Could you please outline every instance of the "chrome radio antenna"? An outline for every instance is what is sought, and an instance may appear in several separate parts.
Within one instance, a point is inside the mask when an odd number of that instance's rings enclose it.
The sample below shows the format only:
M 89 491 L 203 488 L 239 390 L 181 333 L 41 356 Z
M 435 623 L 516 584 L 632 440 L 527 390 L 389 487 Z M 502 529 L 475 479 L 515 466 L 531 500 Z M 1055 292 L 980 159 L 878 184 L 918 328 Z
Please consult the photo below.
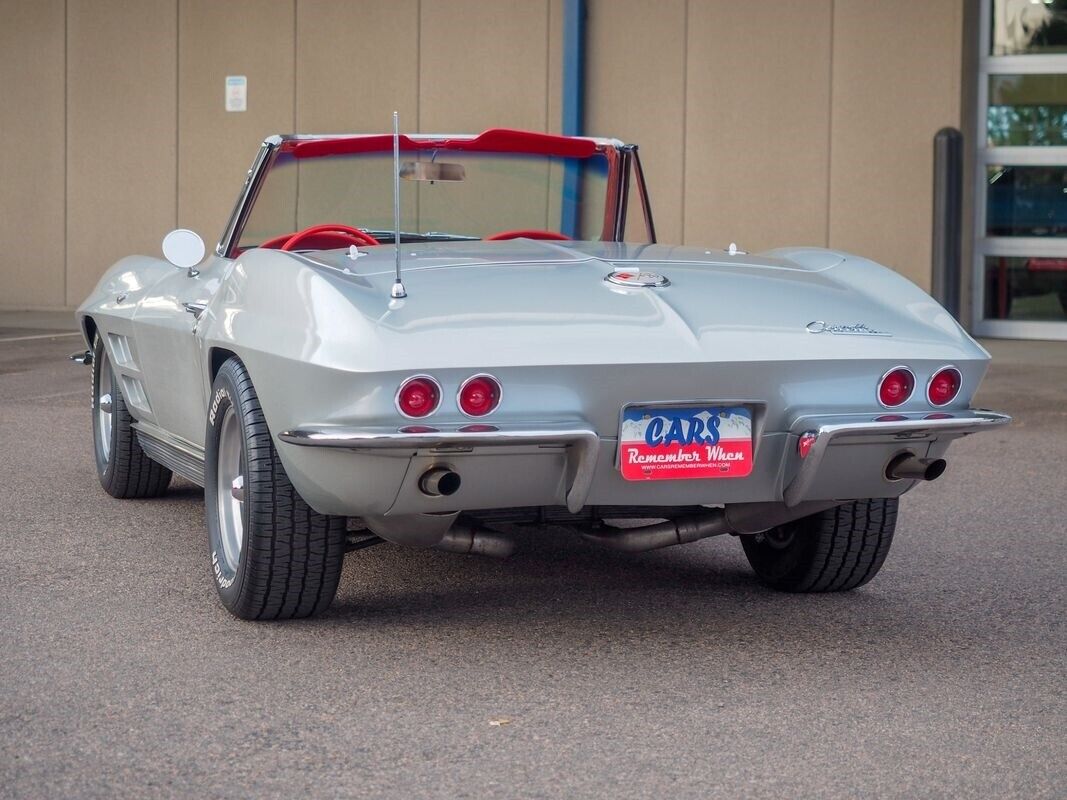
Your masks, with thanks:
M 393 111 L 393 163 L 394 195 L 393 201 L 394 209 L 395 278 L 391 291 L 391 298 L 406 298 L 407 293 L 401 278 L 400 203 L 400 172 L 399 149 L 399 134 L 398 111 Z

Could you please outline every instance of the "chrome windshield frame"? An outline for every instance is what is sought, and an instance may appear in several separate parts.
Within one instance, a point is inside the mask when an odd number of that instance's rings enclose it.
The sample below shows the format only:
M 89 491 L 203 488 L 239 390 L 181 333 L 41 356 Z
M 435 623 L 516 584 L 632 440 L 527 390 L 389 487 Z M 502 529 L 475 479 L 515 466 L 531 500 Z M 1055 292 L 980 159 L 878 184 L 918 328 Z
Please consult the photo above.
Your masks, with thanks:
M 278 154 L 285 138 L 281 136 L 273 135 L 264 140 L 253 162 L 246 175 L 245 181 L 223 233 L 216 248 L 216 254 L 225 258 L 233 258 L 232 254 L 267 174 Z
M 635 180 L 647 236 L 652 244 L 656 238 L 647 189 L 636 145 L 622 143 L 615 140 L 595 139 L 598 148 L 608 160 L 608 180 L 604 208 L 604 225 L 601 234 L 603 241 L 623 242 L 626 230 L 631 176 Z M 272 135 L 264 140 L 249 170 L 225 228 L 215 249 L 216 255 L 226 258 L 233 258 L 241 236 L 267 175 L 279 155 L 287 147 L 297 143 L 327 139 L 343 139 L 345 135 L 318 135 L 295 134 L 291 135 Z M 434 135 L 418 136 L 432 140 L 444 137 Z M 447 138 L 462 139 L 475 137 L 451 135 Z

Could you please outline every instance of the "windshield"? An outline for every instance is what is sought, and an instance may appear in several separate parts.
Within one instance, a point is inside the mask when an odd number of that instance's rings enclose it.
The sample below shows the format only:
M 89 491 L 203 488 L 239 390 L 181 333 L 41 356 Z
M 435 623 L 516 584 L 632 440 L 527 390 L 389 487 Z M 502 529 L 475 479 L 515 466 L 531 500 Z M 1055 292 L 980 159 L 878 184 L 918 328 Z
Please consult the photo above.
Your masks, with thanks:
M 562 235 L 555 238 L 598 240 L 612 236 L 608 213 L 609 160 L 602 152 L 584 158 L 426 149 L 401 153 L 401 163 L 424 162 L 462 166 L 463 180 L 401 180 L 401 241 L 436 241 L 481 239 L 505 232 L 530 231 Z M 285 236 L 318 225 L 339 224 L 366 231 L 382 244 L 393 242 L 393 161 L 391 151 L 352 153 L 298 159 L 292 151 L 281 151 L 268 171 L 239 239 L 238 249 L 263 246 L 278 247 Z

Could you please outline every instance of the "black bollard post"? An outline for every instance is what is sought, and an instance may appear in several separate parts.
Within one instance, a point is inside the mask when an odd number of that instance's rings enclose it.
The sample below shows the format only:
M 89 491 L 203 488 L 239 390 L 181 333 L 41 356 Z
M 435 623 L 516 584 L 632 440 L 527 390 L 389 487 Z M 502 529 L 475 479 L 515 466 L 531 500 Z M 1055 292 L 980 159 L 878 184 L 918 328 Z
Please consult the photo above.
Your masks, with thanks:
M 962 205 L 963 145 L 962 134 L 958 129 L 947 127 L 938 131 L 934 138 L 933 225 L 932 248 L 932 294 L 954 318 L 959 319 L 960 310 Z

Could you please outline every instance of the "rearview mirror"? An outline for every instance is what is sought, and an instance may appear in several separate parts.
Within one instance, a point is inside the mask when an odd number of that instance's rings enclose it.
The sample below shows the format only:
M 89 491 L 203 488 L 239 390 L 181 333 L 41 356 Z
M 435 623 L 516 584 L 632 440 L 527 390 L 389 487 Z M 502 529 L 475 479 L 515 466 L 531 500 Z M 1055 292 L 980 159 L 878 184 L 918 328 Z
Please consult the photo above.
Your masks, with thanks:
M 198 234 L 190 230 L 184 229 L 176 229 L 167 234 L 162 241 L 162 249 L 164 257 L 176 267 L 189 270 L 190 276 L 197 274 L 193 268 L 203 260 L 206 250 L 204 242 Z
M 404 162 L 400 169 L 400 177 L 407 180 L 436 182 L 437 181 L 463 181 L 465 177 L 465 169 L 462 164 L 442 162 Z

